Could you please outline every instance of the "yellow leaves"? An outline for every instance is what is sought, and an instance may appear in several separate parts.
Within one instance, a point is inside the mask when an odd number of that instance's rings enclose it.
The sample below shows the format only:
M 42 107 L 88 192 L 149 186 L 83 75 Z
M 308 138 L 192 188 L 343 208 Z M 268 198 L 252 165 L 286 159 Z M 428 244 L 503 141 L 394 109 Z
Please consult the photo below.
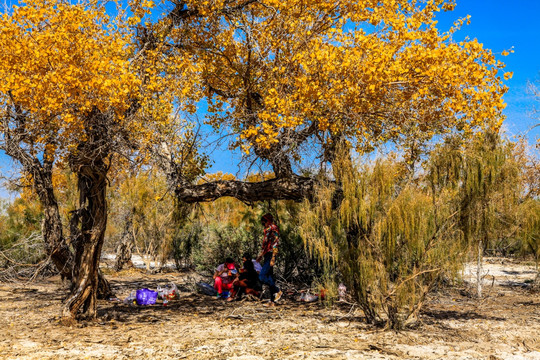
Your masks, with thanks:
M 511 53 L 514 53 L 514 51 L 512 47 L 510 50 L 503 50 L 501 54 L 503 56 L 507 56 Z
M 128 2 L 132 15 L 128 18 L 127 23 L 130 27 L 138 24 L 142 22 L 146 15 L 151 13 L 152 10 L 155 6 L 155 2 L 148 0 L 131 0 Z
M 199 182 L 200 183 L 211 182 L 219 180 L 229 181 L 234 180 L 236 180 L 236 177 L 232 174 L 228 173 L 224 173 L 220 171 L 219 171 L 215 173 L 209 173 L 205 174 Z
M 242 135 L 242 138 L 248 139 L 252 137 L 253 137 L 258 134 L 258 130 L 254 127 L 251 127 L 246 130 L 242 132 L 241 137 Z
M 453 2 L 448 2 L 443 4 L 442 7 L 443 10 L 446 11 L 453 11 L 455 9 L 456 3 L 452 1 Z
M 241 144 L 240 146 L 243 153 L 245 153 L 247 155 L 251 154 L 250 153 L 251 145 L 249 144 Z
M 513 72 L 507 72 L 505 73 L 504 74 L 504 79 L 507 80 L 511 79 L 513 76 Z
M 86 3 L 70 4 L 60 0 L 40 1 L 15 8 L 10 15 L 4 14 L 0 21 L 0 44 L 2 48 L 0 59 L 0 101 L 15 102 L 32 115 L 28 130 L 36 133 L 38 139 L 46 139 L 41 134 L 62 133 L 60 148 L 71 149 L 70 141 L 80 141 L 81 122 L 87 113 L 95 109 L 105 112 L 121 113 L 130 106 L 130 97 L 136 94 L 140 83 L 136 73 L 132 72 L 128 58 L 129 39 L 125 33 L 118 31 L 121 24 L 110 22 L 103 7 Z M 42 25 L 46 18 L 47 26 Z M 9 92 L 14 99 L 8 98 Z
M 141 22 L 141 17 L 137 16 L 133 16 L 129 18 L 128 23 L 131 26 L 133 26 Z
M 35 125 L 66 134 L 75 141 L 81 129 L 81 117 L 94 109 L 114 114 L 119 122 L 132 121 L 122 115 L 134 100 L 141 106 L 140 116 L 152 121 L 127 123 L 128 128 L 146 143 L 151 144 L 152 134 L 168 123 L 173 104 L 178 110 L 196 112 L 195 104 L 205 94 L 210 96 L 210 123 L 215 126 L 229 125 L 239 136 L 238 146 L 248 153 L 251 146 L 266 148 L 273 146 L 282 134 L 295 134 L 316 121 L 321 132 L 344 135 L 369 145 L 385 137 L 398 136 L 406 120 L 425 123 L 426 133 L 435 133 L 454 126 L 459 122 L 479 123 L 482 118 L 493 116 L 504 106 L 501 97 L 504 90 L 497 78 L 497 69 L 504 66 L 476 40 L 466 40 L 457 44 L 450 39 L 455 28 L 444 34 L 438 32 L 433 13 L 440 9 L 451 10 L 455 2 L 430 1 L 413 3 L 404 0 L 362 1 L 342 1 L 337 8 L 334 0 L 266 0 L 264 6 L 255 1 L 241 11 L 224 13 L 222 9 L 240 4 L 236 1 L 212 0 L 187 0 L 184 6 L 197 12 L 198 16 L 170 32 L 170 21 L 152 22 L 149 14 L 156 5 L 150 0 L 133 0 L 129 2 L 132 16 L 110 22 L 102 7 L 77 5 L 57 0 L 39 0 L 31 5 L 20 7 L 10 16 L 4 15 L 0 21 L 0 64 L 0 92 L 6 101 L 7 90 L 39 119 Z M 134 46 L 130 27 L 144 21 L 155 38 L 185 45 L 181 48 L 167 47 L 156 40 L 155 47 L 133 57 Z M 39 26 L 46 17 L 50 27 Z M 458 21 L 456 26 L 464 25 L 468 17 Z M 207 91 L 209 86 L 220 91 Z M 376 33 L 370 24 L 378 27 Z

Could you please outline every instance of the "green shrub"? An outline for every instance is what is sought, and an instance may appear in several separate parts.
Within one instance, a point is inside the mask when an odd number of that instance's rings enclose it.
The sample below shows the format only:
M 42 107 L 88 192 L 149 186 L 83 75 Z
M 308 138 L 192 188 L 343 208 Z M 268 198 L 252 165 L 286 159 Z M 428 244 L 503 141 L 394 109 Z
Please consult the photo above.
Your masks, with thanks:
M 320 187 L 315 203 L 305 202 L 300 215 L 300 229 L 309 252 L 318 258 L 331 274 L 334 269 L 342 279 L 350 294 L 363 310 L 368 322 L 374 323 L 385 322 L 390 328 L 399 328 L 415 321 L 429 290 L 445 272 L 454 272 L 459 268 L 461 256 L 464 250 L 460 235 L 452 226 L 454 215 L 442 197 L 431 196 L 412 182 L 405 182 L 403 174 L 403 166 L 396 161 L 388 160 L 358 167 L 345 158 L 336 166 L 337 180 L 342 186 L 342 201 L 336 206 L 335 200 L 336 196 L 335 187 L 330 185 Z M 338 277 L 327 277 L 326 286 L 331 289 L 336 287 L 329 284 Z M 331 297 L 335 291 L 329 291 Z

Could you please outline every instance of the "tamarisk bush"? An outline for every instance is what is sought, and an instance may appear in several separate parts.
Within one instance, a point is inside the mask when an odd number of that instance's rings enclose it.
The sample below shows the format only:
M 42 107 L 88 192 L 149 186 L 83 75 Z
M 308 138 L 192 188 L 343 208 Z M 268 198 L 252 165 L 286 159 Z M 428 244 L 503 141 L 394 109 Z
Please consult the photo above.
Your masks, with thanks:
M 355 165 L 347 158 L 341 158 L 336 173 L 337 182 L 341 184 L 342 195 L 332 186 L 321 186 L 313 203 L 304 202 L 304 211 L 300 212 L 301 231 L 307 250 L 327 267 L 337 271 L 354 299 L 362 309 L 369 323 L 385 323 L 388 328 L 401 328 L 415 321 L 428 292 L 440 277 L 447 273 L 455 272 L 459 267 L 462 255 L 466 249 L 461 234 L 453 225 L 456 214 L 445 198 L 448 194 L 440 193 L 435 195 L 424 190 L 413 182 L 406 181 L 405 166 L 396 160 L 381 160 L 371 164 Z

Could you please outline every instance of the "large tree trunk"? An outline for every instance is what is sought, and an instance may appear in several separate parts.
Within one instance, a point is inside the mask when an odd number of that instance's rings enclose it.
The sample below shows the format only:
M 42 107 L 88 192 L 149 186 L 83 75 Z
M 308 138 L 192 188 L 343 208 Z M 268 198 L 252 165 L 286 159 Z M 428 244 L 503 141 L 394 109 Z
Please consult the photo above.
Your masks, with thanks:
M 43 207 L 42 235 L 44 240 L 44 245 L 47 253 L 58 270 L 62 278 L 72 279 L 73 259 L 73 255 L 65 239 L 63 232 L 63 227 L 56 197 L 54 193 L 52 178 L 52 164 L 44 160 L 44 166 L 40 167 L 35 163 L 33 168 L 34 186 Z
M 107 220 L 107 214 L 106 191 L 107 181 L 106 177 L 108 168 L 102 159 L 96 157 L 88 164 L 82 165 L 77 168 L 81 208 L 79 212 L 81 228 L 81 232 L 74 245 L 75 249 L 75 255 L 72 292 L 63 309 L 63 316 L 67 319 L 75 319 L 81 310 L 84 315 L 91 318 L 95 318 L 97 309 L 96 304 L 98 290 L 99 264 Z
M 16 116 L 14 120 L 14 128 L 10 130 L 6 119 L 2 119 L 5 129 L 2 147 L 6 154 L 17 161 L 22 165 L 24 173 L 31 175 L 34 189 L 43 208 L 42 234 L 44 242 L 45 251 L 49 256 L 62 277 L 71 281 L 73 276 L 74 256 L 65 238 L 59 208 L 52 181 L 53 169 L 55 154 L 50 152 L 54 147 L 46 148 L 42 161 L 23 146 L 25 133 L 24 128 L 24 116 Z M 99 273 L 99 298 L 112 296 L 110 285 L 103 276 Z M 51 139 L 51 144 L 55 143 Z
M 4 122 L 5 129 L 3 149 L 7 155 L 19 162 L 23 168 L 23 172 L 31 176 L 33 181 L 33 187 L 43 207 L 42 235 L 46 252 L 48 254 L 63 278 L 71 279 L 73 260 L 73 255 L 66 242 L 63 233 L 63 228 L 57 200 L 54 191 L 52 178 L 54 161 L 54 154 L 46 151 L 41 161 L 27 149 L 22 147 L 24 132 L 17 127 L 12 131 L 6 130 L 10 127 Z M 24 117 L 18 115 L 15 122 L 22 129 L 24 129 Z

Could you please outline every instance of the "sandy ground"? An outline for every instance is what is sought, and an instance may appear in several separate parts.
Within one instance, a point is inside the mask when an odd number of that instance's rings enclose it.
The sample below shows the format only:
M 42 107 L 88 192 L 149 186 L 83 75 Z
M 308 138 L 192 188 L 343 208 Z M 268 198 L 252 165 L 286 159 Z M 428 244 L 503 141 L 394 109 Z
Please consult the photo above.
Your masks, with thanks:
M 400 332 L 386 331 L 364 324 L 360 310 L 350 304 L 338 304 L 330 309 L 318 303 L 298 303 L 291 294 L 276 308 L 264 308 L 259 302 L 247 301 L 230 303 L 193 292 L 195 279 L 188 274 L 176 273 L 149 275 L 134 270 L 107 276 L 119 298 L 126 298 L 131 290 L 144 287 L 155 288 L 173 281 L 181 288 L 181 297 L 164 306 L 133 307 L 114 301 L 99 301 L 99 319 L 67 327 L 59 323 L 59 312 L 66 290 L 58 278 L 43 279 L 25 285 L 9 283 L 0 284 L 0 359 L 290 359 L 540 359 L 540 295 L 528 291 L 526 285 L 535 277 L 534 269 L 530 266 L 514 263 L 509 260 L 489 259 L 485 269 L 485 299 L 478 301 L 470 296 L 470 288 L 447 289 L 431 294 L 421 316 L 421 324 L 415 328 Z M 474 276 L 472 269 L 465 269 L 464 278 Z

